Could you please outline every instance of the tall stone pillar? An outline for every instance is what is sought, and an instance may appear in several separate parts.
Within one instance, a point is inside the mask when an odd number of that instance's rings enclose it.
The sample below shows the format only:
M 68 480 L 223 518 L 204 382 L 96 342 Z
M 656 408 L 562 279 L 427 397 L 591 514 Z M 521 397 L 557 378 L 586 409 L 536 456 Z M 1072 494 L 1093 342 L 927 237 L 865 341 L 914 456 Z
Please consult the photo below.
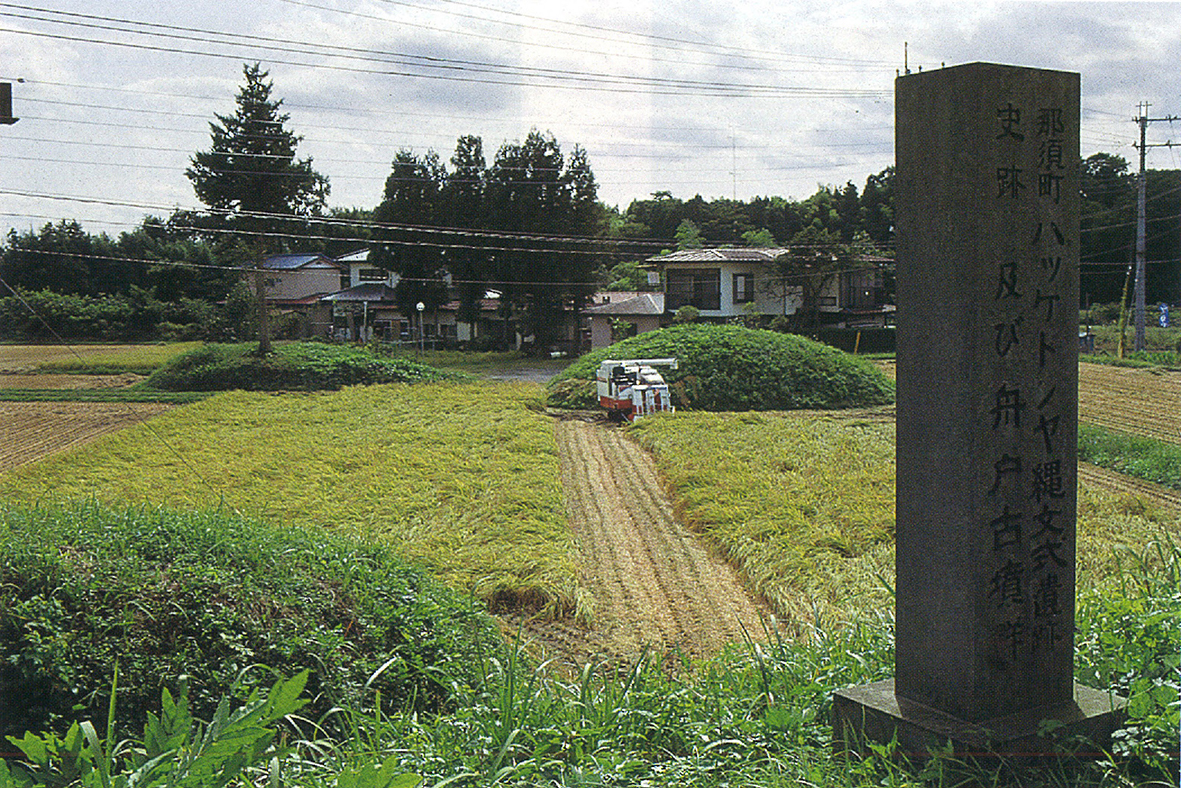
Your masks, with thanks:
M 915 750 L 952 740 L 962 750 L 1041 751 L 1035 733 L 1041 719 L 1055 718 L 1099 740 L 1114 727 L 1119 699 L 1073 683 L 1073 647 L 1077 465 L 1077 341 L 1079 228 L 1079 75 L 1071 73 L 977 63 L 899 77 L 896 86 L 897 389 L 896 674 L 893 683 L 845 690 L 835 698 L 837 734 L 893 730 Z

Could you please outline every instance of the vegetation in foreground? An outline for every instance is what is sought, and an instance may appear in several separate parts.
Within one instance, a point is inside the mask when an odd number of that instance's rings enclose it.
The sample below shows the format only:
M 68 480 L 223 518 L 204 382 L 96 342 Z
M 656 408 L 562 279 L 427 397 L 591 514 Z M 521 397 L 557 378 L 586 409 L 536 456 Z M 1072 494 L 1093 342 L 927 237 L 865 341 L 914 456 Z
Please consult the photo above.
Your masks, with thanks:
M 117 509 L 83 503 L 67 505 L 3 505 L 0 517 L 0 732 L 63 728 L 108 707 L 114 671 L 120 675 L 115 710 L 123 736 L 143 726 L 162 691 L 186 675 L 191 712 L 204 720 L 212 717 L 220 696 L 310 668 L 308 713 L 318 717 L 338 705 L 361 709 L 372 705 L 377 691 L 388 709 L 438 711 L 451 703 L 450 681 L 471 682 L 476 659 L 499 639 L 489 619 L 474 602 L 449 590 L 422 569 L 408 565 L 387 547 L 311 528 L 281 528 L 222 511 L 179 512 L 147 507 Z
M 143 738 L 119 744 L 94 734 L 103 724 L 55 734 L 29 735 L 14 742 L 27 756 L 12 772 L 17 786 L 57 786 L 74 774 L 92 773 L 83 786 L 127 785 L 118 778 L 137 774 L 138 785 L 201 785 L 214 772 L 231 784 L 374 786 L 592 786 L 626 785 L 715 788 L 726 786 L 1075 786 L 1172 785 L 1176 777 L 1177 675 L 1181 635 L 1173 624 L 1181 610 L 1181 550 L 1159 542 L 1130 557 L 1123 570 L 1080 596 L 1075 677 L 1094 686 L 1112 688 L 1129 695 L 1129 717 L 1108 758 L 1090 761 L 1066 757 L 1044 767 L 965 761 L 943 754 L 920 764 L 906 763 L 885 743 L 861 758 L 833 757 L 829 716 L 833 689 L 888 677 L 892 672 L 893 637 L 888 617 L 819 622 L 796 639 L 738 646 L 693 670 L 645 657 L 625 671 L 603 671 L 589 665 L 573 677 L 548 665 L 526 663 L 521 650 L 506 650 L 479 662 L 474 683 L 455 683 L 455 705 L 437 714 L 402 711 L 385 714 L 344 707 L 318 726 L 306 714 L 281 721 L 279 711 L 294 711 L 303 676 L 276 684 L 269 695 L 231 714 L 228 706 L 207 727 L 190 721 L 184 699 L 165 695 L 160 715 L 150 718 Z M 100 772 L 117 775 L 108 784 Z
M 253 391 L 334 390 L 348 385 L 435 381 L 460 378 L 460 373 L 446 373 L 407 358 L 380 356 L 364 348 L 311 342 L 278 344 L 270 355 L 259 356 L 253 343 L 228 344 L 209 344 L 173 359 L 152 373 L 145 383 L 148 388 L 175 391 L 217 391 L 238 389 Z
M 603 359 L 678 358 L 678 370 L 662 370 L 676 407 L 710 411 L 785 410 L 863 407 L 893 402 L 895 385 L 868 361 L 798 336 L 731 325 L 688 324 L 649 332 L 586 354 L 553 379 L 548 386 L 548 404 L 562 408 L 585 408 L 597 405 L 594 384 L 596 370 Z
M 541 411 L 541 388 L 535 384 L 478 382 L 348 387 L 338 392 L 276 396 L 253 392 L 226 392 L 155 417 L 150 422 L 104 438 L 92 445 L 0 474 L 0 497 L 31 502 L 50 497 L 197 508 L 224 506 L 282 525 L 326 527 L 365 539 L 386 542 L 411 559 L 427 563 L 445 582 L 494 606 L 509 605 L 560 613 L 573 610 L 579 598 L 571 537 L 566 522 L 552 423 Z

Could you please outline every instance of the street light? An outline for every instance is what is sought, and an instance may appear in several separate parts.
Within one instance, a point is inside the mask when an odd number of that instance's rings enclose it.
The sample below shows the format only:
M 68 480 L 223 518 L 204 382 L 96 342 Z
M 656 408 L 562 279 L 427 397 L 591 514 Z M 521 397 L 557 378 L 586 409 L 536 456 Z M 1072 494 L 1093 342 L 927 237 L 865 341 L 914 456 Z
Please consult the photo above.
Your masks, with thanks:
M 416 305 L 416 310 L 418 311 L 420 320 L 420 338 L 419 346 L 420 355 L 423 350 L 424 340 L 423 313 L 425 309 L 425 304 L 419 300 Z

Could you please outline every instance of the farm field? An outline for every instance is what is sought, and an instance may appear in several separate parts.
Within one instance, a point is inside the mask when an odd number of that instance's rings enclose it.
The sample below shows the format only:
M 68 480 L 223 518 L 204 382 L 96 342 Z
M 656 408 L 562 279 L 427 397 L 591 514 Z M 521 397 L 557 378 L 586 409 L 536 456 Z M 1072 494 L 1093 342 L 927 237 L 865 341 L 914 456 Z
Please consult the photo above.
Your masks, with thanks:
M 168 410 L 171 405 L 148 403 L 116 403 L 46 402 L 0 402 L 0 473 L 72 448 L 85 446 L 101 437 L 141 423 L 146 419 Z
M 1119 367 L 1101 364 L 1079 363 L 1079 419 L 1114 431 L 1143 436 L 1174 443 L 1181 443 L 1181 371 L 1164 369 Z M 896 378 L 896 363 L 891 359 L 874 361 L 891 379 Z
M 77 450 L 0 475 L 0 496 L 30 502 L 49 495 L 65 499 L 93 498 L 121 505 L 141 502 L 183 508 L 226 506 L 283 525 L 322 526 L 389 542 L 411 559 L 429 564 L 449 584 L 497 606 L 565 613 L 575 606 L 577 575 L 565 517 L 551 419 L 526 405 L 541 392 L 533 383 L 358 386 L 331 393 L 276 395 L 229 391 L 195 404 L 171 410 L 152 421 Z M 51 433 L 30 422 L 31 432 Z
M 578 419 L 565 419 L 554 423 L 570 527 L 578 541 L 580 569 L 592 597 L 591 605 L 592 627 L 571 626 L 562 622 L 536 622 L 526 625 L 530 635 L 554 653 L 600 659 L 630 658 L 648 644 L 659 651 L 679 649 L 692 658 L 712 657 L 724 644 L 742 642 L 745 632 L 758 637 L 773 611 L 751 595 L 733 568 L 675 519 L 652 459 L 619 429 Z
M 660 446 L 653 436 L 663 419 L 638 426 L 636 434 L 660 456 L 661 470 L 619 430 L 575 420 L 554 422 L 526 406 L 504 417 L 505 403 L 525 404 L 542 396 L 535 384 L 492 383 L 482 388 L 489 401 L 477 406 L 437 393 L 463 387 L 394 387 L 401 395 L 369 401 L 377 389 L 356 389 L 329 395 L 221 395 L 211 404 L 190 406 L 153 423 L 168 445 L 144 429 L 0 479 L 1 493 L 27 497 L 58 493 L 132 501 L 147 499 L 189 507 L 219 500 L 280 522 L 324 524 L 388 538 L 459 586 L 477 593 L 551 652 L 577 659 L 633 655 L 641 642 L 678 648 L 702 657 L 761 629 L 765 595 L 788 627 L 834 613 L 850 601 L 842 589 L 857 587 L 862 608 L 889 603 L 882 580 L 891 574 L 892 478 L 878 477 L 892 450 L 892 409 L 832 414 L 681 414 L 676 429 L 693 435 L 687 444 Z M 161 414 L 168 406 L 9 403 L 3 411 L 7 452 L 0 456 L 0 471 L 95 439 L 139 421 L 133 414 Z M 743 516 L 744 507 L 773 512 L 762 517 L 819 524 L 803 550 L 776 548 L 779 563 L 760 563 L 776 536 L 767 521 L 750 534 L 718 535 L 709 523 Z M 1141 497 L 1170 519 L 1181 513 L 1181 500 L 1175 492 L 1088 465 L 1079 470 L 1084 487 Z M 485 458 L 464 454 L 471 418 L 481 422 L 493 412 L 504 422 L 475 442 L 509 446 L 525 432 L 551 431 L 552 444 L 529 443 L 504 467 L 481 466 Z M 812 446 L 793 430 L 811 420 L 820 441 L 865 454 L 868 439 L 883 455 L 862 463 L 866 477 L 843 461 L 827 470 L 793 454 Z M 1126 376 L 1144 371 L 1084 364 L 1084 390 L 1132 380 L 1150 401 L 1167 375 Z M 524 544 L 508 550 L 490 522 L 520 524 Z M 768 506 L 776 489 L 799 492 L 796 515 Z M 674 458 L 716 458 L 686 475 L 668 464 Z M 842 480 L 837 488 L 810 495 L 811 480 L 827 475 Z M 542 501 L 519 496 L 508 489 L 532 479 Z M 835 509 L 850 488 L 859 490 L 857 511 Z M 746 467 L 743 479 L 718 478 L 709 474 Z M 716 491 L 729 486 L 746 491 L 730 500 Z M 1147 525 L 1135 519 L 1127 533 L 1142 536 Z M 674 491 L 675 504 L 664 498 L 662 475 Z M 779 435 L 773 447 L 758 443 L 762 434 Z M 441 436 L 430 436 L 428 424 L 446 424 Z M 546 608 L 559 615 L 535 619 L 530 613 Z M 741 570 L 741 577 L 716 555 L 723 553 Z M 704 439 L 700 426 L 711 421 L 714 437 Z M 773 467 L 761 468 L 758 457 L 777 457 Z M 1102 526 L 1099 544 L 1109 543 L 1111 527 Z M 446 482 L 429 474 L 455 468 Z M 695 531 L 711 532 L 709 549 Z M 460 524 L 456 531 L 439 527 L 444 520 Z M 141 475 L 118 478 L 129 466 Z M 789 475 L 803 474 L 794 488 Z
M 29 372 L 44 364 L 80 357 L 97 356 L 129 352 L 138 346 L 120 345 L 8 345 L 0 344 L 0 373 L 16 373 Z
M 98 367 L 97 371 L 136 371 L 144 374 L 173 356 L 199 346 L 196 342 L 167 344 L 147 344 L 95 345 L 85 344 L 63 345 L 0 345 L 0 374 L 30 372 L 38 369 L 67 372 L 88 370 L 92 367 Z
M 1079 421 L 1089 422 L 1115 431 L 1148 437 L 1168 442 L 1181 444 L 1181 371 L 1153 369 L 1128 368 L 1096 364 L 1082 363 L 1080 367 Z

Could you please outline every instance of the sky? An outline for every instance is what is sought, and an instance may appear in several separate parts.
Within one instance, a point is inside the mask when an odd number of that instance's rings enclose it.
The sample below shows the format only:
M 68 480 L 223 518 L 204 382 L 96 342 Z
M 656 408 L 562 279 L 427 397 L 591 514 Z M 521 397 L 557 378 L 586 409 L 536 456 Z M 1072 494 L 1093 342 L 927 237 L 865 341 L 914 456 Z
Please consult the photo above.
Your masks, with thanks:
M 256 0 L 233 3 L 209 0 L 42 0 L 33 4 L 0 2 L 0 81 L 13 82 L 15 125 L 0 127 L 0 228 L 21 232 L 66 218 L 111 235 L 134 229 L 145 216 L 201 207 L 184 172 L 194 151 L 208 149 L 214 113 L 232 114 L 244 63 L 261 63 L 302 141 L 298 152 L 331 181 L 330 206 L 370 208 L 378 205 L 393 156 L 402 148 L 450 159 L 459 135 L 481 136 L 489 162 L 503 143 L 521 141 L 533 128 L 553 135 L 567 155 L 578 144 L 587 150 L 603 202 L 621 208 L 661 190 L 680 198 L 808 197 L 823 185 L 856 185 L 893 164 L 893 88 L 898 72 L 984 61 L 1080 72 L 1082 85 L 1081 154 L 1114 153 L 1137 167 L 1138 105 L 1147 100 L 1153 119 L 1181 113 L 1181 2 L 801 2 L 794 0 Z M 1181 141 L 1181 120 L 1149 123 L 1149 142 Z M 1158 147 L 1149 151 L 1149 168 L 1181 168 L 1176 148 Z

